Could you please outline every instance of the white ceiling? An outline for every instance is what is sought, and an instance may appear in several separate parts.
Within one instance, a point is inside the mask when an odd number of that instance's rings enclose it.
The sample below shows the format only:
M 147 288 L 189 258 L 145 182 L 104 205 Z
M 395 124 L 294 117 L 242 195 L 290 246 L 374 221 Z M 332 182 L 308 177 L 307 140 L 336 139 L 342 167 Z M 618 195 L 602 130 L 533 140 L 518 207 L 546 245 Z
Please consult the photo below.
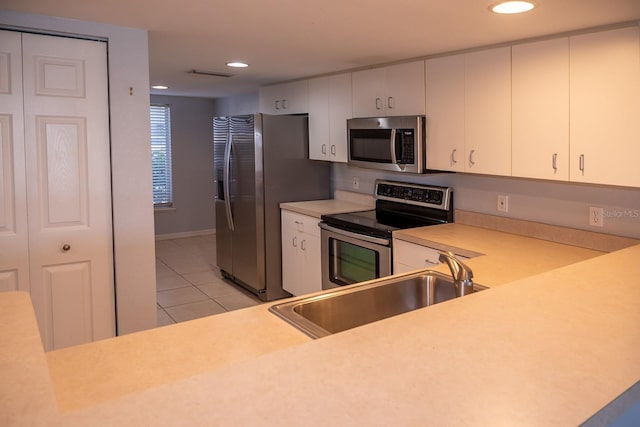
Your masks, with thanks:
M 167 84 L 171 89 L 163 94 L 188 96 L 217 97 L 246 93 L 263 84 L 358 68 L 417 57 L 629 21 L 640 20 L 640 0 L 537 0 L 537 9 L 522 15 L 496 15 L 487 10 L 494 0 L 174 0 L 1 0 L 0 7 L 6 10 L 71 18 L 149 30 L 150 78 L 151 84 Z M 235 74 L 229 78 L 190 75 L 192 69 Z M 247 69 L 230 69 L 223 64 L 231 60 L 242 60 L 252 65 Z

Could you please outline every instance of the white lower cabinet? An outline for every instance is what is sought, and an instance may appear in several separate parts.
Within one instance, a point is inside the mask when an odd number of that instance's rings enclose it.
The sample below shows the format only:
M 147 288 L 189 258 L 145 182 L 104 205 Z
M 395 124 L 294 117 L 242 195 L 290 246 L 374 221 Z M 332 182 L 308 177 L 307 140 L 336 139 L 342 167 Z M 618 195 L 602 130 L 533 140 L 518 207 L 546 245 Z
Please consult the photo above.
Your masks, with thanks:
M 317 218 L 285 210 L 281 210 L 282 232 L 282 271 L 283 289 L 295 296 L 304 295 L 322 290 L 321 267 L 320 230 L 318 224 L 320 220 Z
M 427 268 L 434 267 L 440 264 L 438 250 L 428 247 L 400 240 L 394 239 L 393 244 L 393 272 L 394 274 L 407 272 Z
M 433 268 L 441 264 L 439 260 L 440 250 L 430 247 L 412 243 L 403 240 L 393 239 L 393 274 L 403 273 L 423 269 Z M 466 255 L 455 253 L 456 257 L 462 260 L 469 259 L 468 255 L 475 256 L 479 254 L 470 254 L 469 251 L 464 251 Z

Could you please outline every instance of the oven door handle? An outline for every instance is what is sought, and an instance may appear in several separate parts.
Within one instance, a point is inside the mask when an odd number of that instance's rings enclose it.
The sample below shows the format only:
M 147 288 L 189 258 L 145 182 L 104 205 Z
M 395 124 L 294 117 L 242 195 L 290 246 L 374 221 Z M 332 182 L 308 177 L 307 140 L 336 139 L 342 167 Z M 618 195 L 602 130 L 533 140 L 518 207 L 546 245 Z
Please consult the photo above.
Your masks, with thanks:
M 324 222 L 319 223 L 319 227 L 324 230 L 348 237 L 365 241 L 371 243 L 386 246 L 390 246 L 390 243 L 388 239 L 374 237 L 357 233 L 344 230 L 328 225 Z

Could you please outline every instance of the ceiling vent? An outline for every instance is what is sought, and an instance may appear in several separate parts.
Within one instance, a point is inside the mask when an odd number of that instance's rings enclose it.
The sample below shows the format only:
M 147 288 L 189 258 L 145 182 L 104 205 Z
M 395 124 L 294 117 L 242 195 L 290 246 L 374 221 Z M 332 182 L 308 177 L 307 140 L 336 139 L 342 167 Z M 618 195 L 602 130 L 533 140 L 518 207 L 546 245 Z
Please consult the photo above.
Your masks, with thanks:
M 227 78 L 233 76 L 233 74 L 224 73 L 208 71 L 204 71 L 194 69 L 189 71 L 190 74 L 202 75 L 206 76 L 219 77 L 223 77 Z

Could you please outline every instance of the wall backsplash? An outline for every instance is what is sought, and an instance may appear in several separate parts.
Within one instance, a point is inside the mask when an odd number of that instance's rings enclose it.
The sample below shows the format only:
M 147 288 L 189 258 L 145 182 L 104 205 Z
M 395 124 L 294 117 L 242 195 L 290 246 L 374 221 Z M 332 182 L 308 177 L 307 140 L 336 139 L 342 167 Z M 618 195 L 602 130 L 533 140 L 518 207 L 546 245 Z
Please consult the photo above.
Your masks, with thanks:
M 373 194 L 375 180 L 379 178 L 407 182 L 451 186 L 454 190 L 454 208 L 459 209 L 585 230 L 634 238 L 640 238 L 640 189 L 636 188 L 603 186 L 467 174 L 456 174 L 450 173 L 419 175 L 389 173 L 350 167 L 344 164 L 333 164 L 332 177 L 332 189 L 345 190 Z M 604 226 L 599 228 L 588 224 L 589 207 L 604 208 Z M 508 214 L 497 211 L 497 194 L 508 195 Z M 352 188 L 353 176 L 359 179 L 359 189 Z

